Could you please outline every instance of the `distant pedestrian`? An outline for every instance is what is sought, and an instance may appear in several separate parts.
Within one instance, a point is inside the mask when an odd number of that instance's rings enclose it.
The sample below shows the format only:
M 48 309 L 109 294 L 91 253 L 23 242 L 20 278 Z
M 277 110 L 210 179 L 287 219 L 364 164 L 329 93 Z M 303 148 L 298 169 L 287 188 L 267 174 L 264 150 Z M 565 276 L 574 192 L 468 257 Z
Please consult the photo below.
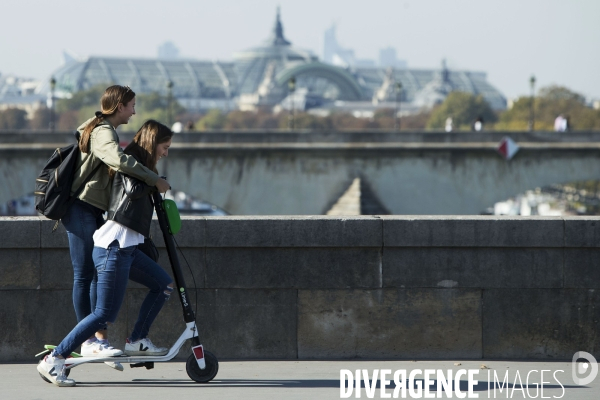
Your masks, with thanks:
M 554 124 L 554 130 L 557 132 L 565 132 L 567 129 L 568 122 L 566 118 L 561 114 L 556 117 Z
M 185 131 L 194 131 L 195 129 L 194 122 L 191 120 L 189 120 L 186 125 L 185 129 L 187 130 Z
M 474 131 L 478 131 L 479 132 L 483 130 L 483 125 L 484 121 L 482 117 L 483 116 L 478 116 L 476 120 L 474 122 L 472 126 L 472 130 Z
M 448 132 L 452 132 L 453 128 L 453 122 L 452 117 L 449 116 L 446 120 L 445 123 L 445 131 Z
M 172 126 L 171 128 L 172 132 L 177 133 L 178 133 L 182 132 L 183 128 L 183 124 L 179 121 L 176 121 Z

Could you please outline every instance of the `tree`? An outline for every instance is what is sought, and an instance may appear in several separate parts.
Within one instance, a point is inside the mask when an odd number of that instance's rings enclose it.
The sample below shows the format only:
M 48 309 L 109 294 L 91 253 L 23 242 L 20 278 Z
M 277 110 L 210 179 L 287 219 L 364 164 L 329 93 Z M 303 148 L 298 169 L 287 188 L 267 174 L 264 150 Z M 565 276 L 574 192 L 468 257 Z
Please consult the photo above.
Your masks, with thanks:
M 0 129 L 23 129 L 27 128 L 27 114 L 24 110 L 16 108 L 9 108 L 0 112 Z
M 253 129 L 256 127 L 258 114 L 253 112 L 236 110 L 229 113 L 225 116 L 225 121 L 222 129 L 234 130 L 247 129 Z
M 337 113 L 332 113 L 328 118 L 332 121 L 332 125 L 336 130 L 359 129 L 366 129 L 368 124 L 369 124 L 369 120 L 364 118 L 358 118 L 353 115 L 349 113 L 344 113 L 341 112 Z
M 57 121 L 56 126 L 58 130 L 67 131 L 75 131 L 87 118 L 80 119 L 78 115 L 83 114 L 79 111 L 73 110 L 69 110 L 60 114 Z
M 541 88 L 534 100 L 535 128 L 541 130 L 554 130 L 554 119 L 560 114 L 569 118 L 571 129 L 600 129 L 600 111 L 587 107 L 583 96 L 564 87 L 558 86 L 548 86 L 550 87 Z M 516 130 L 527 130 L 530 116 L 531 97 L 527 96 L 523 96 L 514 101 L 511 109 L 507 110 L 500 116 L 500 120 L 496 127 L 497 129 Z
M 331 120 L 326 117 L 320 117 L 307 113 L 303 112 L 301 113 L 297 113 L 294 118 L 295 129 L 302 129 L 315 131 L 316 130 L 322 130 L 331 129 L 332 125 Z
M 50 119 L 50 111 L 46 106 L 40 107 L 36 109 L 31 120 L 29 122 L 29 127 L 33 129 L 49 129 Z
M 136 95 L 136 114 L 131 120 L 137 122 L 120 126 L 120 130 L 125 131 L 137 131 L 142 124 L 149 119 L 153 119 L 166 125 L 168 125 L 169 115 L 169 102 L 167 97 L 156 92 Z M 185 113 L 186 109 L 180 105 L 178 101 L 173 97 L 171 106 L 173 122 L 175 122 L 179 120 L 178 116 Z
M 462 129 L 469 128 L 478 117 L 482 117 L 485 122 L 488 123 L 497 121 L 497 117 L 489 105 L 481 95 L 474 95 L 470 93 L 462 92 L 451 92 L 440 106 L 434 109 L 428 122 L 426 127 L 438 129 L 444 128 L 446 119 L 451 116 L 454 126 Z
M 257 122 L 256 129 L 277 129 L 279 125 L 278 116 L 274 115 L 270 112 L 259 111 L 257 115 Z
M 226 116 L 220 110 L 216 109 L 212 109 L 203 117 L 195 124 L 198 130 L 202 131 L 207 130 L 214 130 L 221 129 L 224 127 L 226 120 Z
M 56 111 L 58 115 L 69 110 L 74 110 L 78 111 L 87 106 L 91 106 L 96 110 L 100 110 L 100 100 L 105 90 L 111 84 L 101 84 L 93 86 L 89 89 L 74 93 L 70 98 L 58 99 L 56 103 Z
M 391 108 L 386 108 L 384 109 L 380 109 L 374 112 L 373 119 L 367 120 L 367 127 L 375 129 L 393 130 L 396 121 L 394 120 L 395 116 L 395 110 Z
M 422 110 L 418 113 L 401 117 L 400 126 L 402 130 L 425 129 L 428 121 L 431 117 L 432 111 L 430 110 Z

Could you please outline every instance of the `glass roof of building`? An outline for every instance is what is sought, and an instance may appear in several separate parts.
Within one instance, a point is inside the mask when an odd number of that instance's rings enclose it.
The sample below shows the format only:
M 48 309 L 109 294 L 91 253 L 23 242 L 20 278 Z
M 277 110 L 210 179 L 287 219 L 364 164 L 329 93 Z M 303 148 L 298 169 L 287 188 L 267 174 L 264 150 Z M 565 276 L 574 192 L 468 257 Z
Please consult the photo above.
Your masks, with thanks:
M 87 89 L 100 84 L 114 84 L 129 85 L 138 93 L 156 92 L 166 94 L 169 80 L 173 83 L 173 95 L 180 99 L 230 100 L 245 94 L 254 94 L 267 84 L 273 85 L 273 77 L 279 76 L 303 63 L 314 64 L 319 59 L 309 51 L 296 48 L 285 38 L 278 10 L 272 34 L 264 44 L 235 54 L 233 62 L 218 62 L 197 60 L 175 59 L 170 60 L 108 57 L 90 57 L 84 60 L 72 60 L 54 72 L 57 83 L 56 88 L 58 96 Z M 345 68 L 331 66 L 331 72 L 345 79 L 334 79 L 338 86 L 350 77 L 352 87 L 359 87 L 363 101 L 370 101 L 374 94 L 392 80 L 402 84 L 402 101 L 411 102 L 432 88 L 443 74 L 446 87 L 454 90 L 480 94 L 496 109 L 506 108 L 505 97 L 487 82 L 485 73 L 442 69 L 438 70 L 404 69 L 389 70 L 384 68 L 367 67 Z M 326 88 L 329 97 L 332 93 L 345 94 L 348 90 L 332 90 L 331 86 L 322 82 L 317 86 Z M 47 82 L 39 91 L 43 93 L 49 90 Z M 277 93 L 284 93 L 288 88 L 279 88 Z M 299 83 L 312 81 L 305 76 Z M 324 79 L 322 75 L 317 77 L 320 81 Z

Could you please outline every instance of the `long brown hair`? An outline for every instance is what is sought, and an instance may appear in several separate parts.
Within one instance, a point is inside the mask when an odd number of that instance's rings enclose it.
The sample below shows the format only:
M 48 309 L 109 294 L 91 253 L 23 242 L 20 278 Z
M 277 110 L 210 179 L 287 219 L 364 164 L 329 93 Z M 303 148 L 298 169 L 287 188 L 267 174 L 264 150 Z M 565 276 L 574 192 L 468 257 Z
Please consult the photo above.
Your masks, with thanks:
M 117 110 L 119 104 L 127 105 L 135 97 L 135 93 L 127 86 L 113 85 L 106 89 L 101 99 L 101 111 L 96 112 L 95 117 L 86 125 L 79 141 L 79 148 L 84 153 L 89 153 L 90 149 L 90 145 L 89 144 L 91 132 L 108 116 L 113 115 Z
M 158 145 L 167 142 L 172 139 L 173 133 L 168 127 L 154 120 L 148 120 L 141 127 L 134 137 L 132 142 L 125 148 L 124 153 L 133 156 L 145 166 L 153 171 L 157 173 L 156 164 L 157 164 L 156 149 Z

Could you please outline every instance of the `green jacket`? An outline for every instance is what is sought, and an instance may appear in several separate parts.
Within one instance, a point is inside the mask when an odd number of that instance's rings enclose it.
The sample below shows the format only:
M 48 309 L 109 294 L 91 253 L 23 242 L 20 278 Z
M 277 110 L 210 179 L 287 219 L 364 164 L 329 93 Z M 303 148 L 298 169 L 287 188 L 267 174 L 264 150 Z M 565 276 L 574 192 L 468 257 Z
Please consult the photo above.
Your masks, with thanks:
M 90 153 L 81 153 L 70 194 L 75 192 L 93 169 L 101 163 L 107 164 L 99 168 L 79 195 L 79 199 L 105 211 L 109 209 L 110 194 L 112 186 L 108 171 L 108 167 L 143 181 L 150 186 L 154 186 L 159 178 L 157 174 L 136 161 L 132 156 L 124 154 L 119 145 L 119 138 L 115 129 L 108 122 L 104 121 L 91 132 L 90 139 Z M 77 130 L 82 134 L 85 127 L 92 119 L 90 119 L 81 125 Z

